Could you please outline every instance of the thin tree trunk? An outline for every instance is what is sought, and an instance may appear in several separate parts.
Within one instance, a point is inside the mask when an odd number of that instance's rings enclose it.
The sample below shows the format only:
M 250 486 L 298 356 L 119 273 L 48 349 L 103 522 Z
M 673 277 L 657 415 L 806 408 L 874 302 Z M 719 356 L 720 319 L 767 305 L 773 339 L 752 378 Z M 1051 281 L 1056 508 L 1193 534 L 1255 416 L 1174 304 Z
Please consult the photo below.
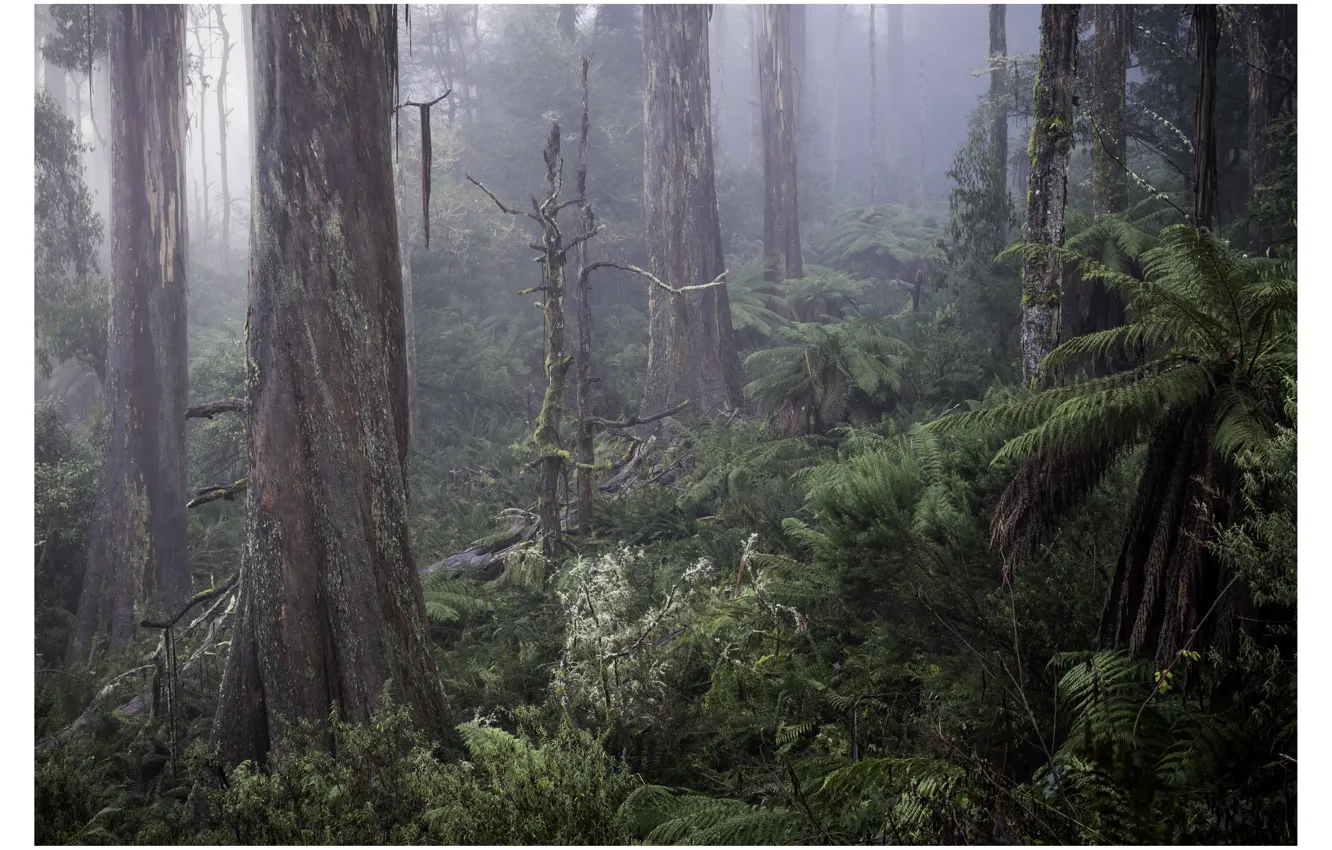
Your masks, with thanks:
M 334 706 L 345 721 L 366 722 L 386 691 L 424 727 L 446 723 L 447 709 L 428 637 L 421 586 L 410 548 L 407 520 L 407 389 L 402 292 L 393 195 L 391 148 L 392 77 L 398 39 L 394 6 L 252 6 L 256 82 L 256 122 L 247 368 L 250 472 L 247 506 L 247 550 L 241 567 L 235 627 L 211 739 L 221 768 L 284 753 L 292 727 L 301 720 L 325 725 Z
M 409 192 L 405 169 L 401 160 L 397 159 L 395 163 L 395 195 L 397 214 L 397 236 L 400 248 L 400 262 L 403 296 L 404 331 L 408 402 L 408 440 L 411 447 L 419 447 L 419 386 L 417 380 L 414 323 L 413 286 L 411 266 L 412 244 L 411 220 L 409 210 L 414 208 Z M 395 142 L 401 146 L 401 139 Z
M 829 153 L 832 171 L 831 180 L 833 195 L 839 197 L 841 152 L 840 144 L 841 102 L 842 95 L 841 80 L 841 62 L 842 38 L 846 20 L 846 4 L 837 4 L 835 16 L 834 53 L 832 64 L 833 72 L 832 119 L 829 125 Z
M 905 197 L 905 184 L 901 182 L 902 166 L 906 161 L 903 150 L 905 146 L 906 135 L 904 129 L 909 126 L 905 118 L 907 108 L 904 39 L 904 7 L 900 4 L 890 4 L 886 6 L 887 30 L 887 65 L 885 79 L 887 91 L 887 114 L 892 118 L 886 129 L 886 137 L 882 140 L 886 149 L 885 161 L 895 165 L 894 172 L 899 175 L 896 187 L 900 197 Z
M 220 174 L 222 207 L 221 222 L 221 239 L 222 263 L 224 267 L 230 265 L 230 225 L 231 203 L 228 175 L 227 136 L 228 113 L 226 94 L 229 56 L 232 45 L 224 20 L 222 7 L 219 3 L 213 7 L 221 40 L 220 69 L 216 89 L 219 131 Z
M 926 106 L 925 83 L 925 69 L 924 60 L 920 61 L 918 75 L 918 110 L 917 123 L 919 136 L 918 141 L 918 159 L 915 177 L 915 199 L 918 208 L 924 204 L 924 183 L 926 167 Z
M 1294 63 L 1285 60 L 1282 49 L 1282 37 L 1288 18 L 1293 17 L 1293 8 L 1288 6 L 1250 7 L 1251 18 L 1246 27 L 1246 57 L 1248 65 L 1248 115 L 1247 140 L 1249 156 L 1249 203 L 1260 200 L 1270 181 L 1275 162 L 1271 129 L 1274 122 L 1280 117 L 1283 104 L 1282 93 L 1291 85 L 1284 79 L 1288 74 L 1293 81 Z M 1251 234 L 1258 246 L 1265 249 L 1271 240 L 1270 235 L 1261 233 L 1254 227 Z
M 538 508 L 542 553 L 549 558 L 559 554 L 562 545 L 561 510 L 558 488 L 566 454 L 561 445 L 561 428 L 569 368 L 573 359 L 565 354 L 564 266 L 566 262 L 562 235 L 555 225 L 555 212 L 543 205 L 539 213 L 542 217 L 545 274 L 543 314 L 547 335 L 545 365 L 548 380 L 535 434 L 535 442 L 540 455 L 542 471 Z M 548 205 L 557 204 L 562 171 L 561 140 L 559 125 L 555 123 L 552 128 L 543 156 L 547 165 Z
M 588 284 L 588 243 L 586 239 L 577 246 L 576 262 L 578 271 L 578 284 L 574 293 L 579 332 L 576 372 L 576 459 L 577 519 L 581 532 L 589 531 L 594 507 L 595 475 L 593 468 L 595 461 L 594 438 L 591 421 L 594 414 L 591 358 L 592 336 L 592 314 Z M 581 236 L 592 233 L 595 225 L 593 211 L 586 199 L 587 157 L 589 131 L 588 88 L 589 58 L 582 59 L 582 118 L 580 126 L 576 186 L 580 212 Z
M 241 4 L 242 33 L 244 45 L 246 85 L 247 139 L 250 166 L 253 173 L 255 125 L 254 116 L 256 71 L 254 57 L 254 38 L 252 24 L 252 4 Z
M 751 75 L 750 141 L 750 167 L 763 164 L 763 130 L 761 109 L 762 93 L 761 57 L 763 49 L 760 31 L 760 17 L 762 13 L 762 7 L 756 4 L 749 4 L 749 36 Z
M 650 270 L 668 285 L 676 288 L 712 282 L 725 269 L 716 193 L 712 147 L 707 19 L 703 5 L 646 5 L 643 9 L 643 41 L 645 76 L 644 137 L 645 141 L 644 186 Z M 697 415 L 743 406 L 743 383 L 732 327 L 727 288 L 723 285 L 687 293 L 668 293 L 653 286 L 649 298 L 650 326 L 649 364 L 641 415 L 649 415 L 689 400 L 688 414 Z
M 765 204 L 764 215 L 764 253 L 766 274 L 770 280 L 779 281 L 804 277 L 798 212 L 797 155 L 793 84 L 790 57 L 789 6 L 766 5 L 762 7 L 761 28 L 761 102 L 763 123 Z
M 1008 104 L 1006 56 L 1006 5 L 997 3 L 989 6 L 990 107 L 993 111 L 991 140 L 995 167 L 998 173 L 996 189 L 998 193 L 998 207 L 1006 210 L 1008 202 L 1007 162 L 1008 158 Z M 1007 243 L 1007 214 L 1000 222 L 1000 238 Z
M 201 217 L 199 223 L 198 242 L 202 247 L 208 244 L 209 219 L 208 196 L 209 189 L 208 178 L 206 136 L 207 92 L 208 87 L 204 64 L 205 54 L 201 23 L 196 22 L 194 33 L 198 55 L 198 104 L 194 112 L 197 118 L 197 132 L 200 148 L 200 156 L 202 185 L 199 197 L 200 201 Z
M 1093 214 L 1126 212 L 1128 207 L 1128 174 L 1125 165 L 1126 138 L 1125 117 L 1128 51 L 1126 6 L 1105 4 L 1093 6 L 1096 44 L 1092 103 L 1093 137 L 1091 149 L 1093 204 Z
M 190 577 L 186 537 L 185 409 L 187 405 L 184 180 L 185 167 L 184 6 L 128 5 L 110 9 L 111 111 L 109 125 L 115 166 L 112 179 L 115 213 L 111 223 L 113 258 L 106 399 L 111 423 L 107 456 L 90 537 L 89 559 L 68 659 L 73 664 L 87 659 L 95 643 L 105 639 L 113 649 L 133 639 L 139 619 L 177 609 L 190 594 Z
M 869 8 L 869 135 L 870 169 L 869 202 L 871 206 L 876 205 L 879 177 L 879 163 L 877 141 L 877 104 L 878 100 L 877 77 L 877 65 L 875 5 L 870 3 Z
M 1078 6 L 1046 4 L 1042 7 L 1039 62 L 1034 99 L 1035 118 L 1030 145 L 1032 161 L 1028 184 L 1026 238 L 1030 244 L 1056 246 L 1063 245 L 1067 171 L 1073 140 L 1073 99 L 1075 94 Z M 1024 263 L 1021 328 L 1023 376 L 1028 383 L 1040 377 L 1042 359 L 1058 344 L 1063 265 L 1057 253 L 1049 251 Z
M 1220 34 L 1216 6 L 1209 4 L 1194 5 L 1193 22 L 1196 36 L 1199 74 L 1195 106 L 1194 185 L 1195 199 L 1194 222 L 1197 227 L 1215 227 L 1219 207 L 1218 193 L 1216 129 L 1215 120 L 1217 77 L 1217 57 Z

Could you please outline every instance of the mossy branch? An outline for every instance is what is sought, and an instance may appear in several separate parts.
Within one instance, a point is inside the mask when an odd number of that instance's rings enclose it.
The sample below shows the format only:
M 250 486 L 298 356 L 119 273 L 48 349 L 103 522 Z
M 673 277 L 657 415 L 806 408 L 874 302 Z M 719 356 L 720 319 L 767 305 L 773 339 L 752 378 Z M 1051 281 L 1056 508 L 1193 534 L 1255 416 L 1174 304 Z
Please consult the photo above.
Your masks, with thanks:
M 229 485 L 215 485 L 196 490 L 196 497 L 186 504 L 187 509 L 221 499 L 232 501 L 237 494 L 246 490 L 248 486 L 248 477 L 239 480 Z
M 210 419 L 221 413 L 232 412 L 245 413 L 249 410 L 247 400 L 241 398 L 231 397 L 228 398 L 189 407 L 186 412 L 186 418 L 203 418 Z

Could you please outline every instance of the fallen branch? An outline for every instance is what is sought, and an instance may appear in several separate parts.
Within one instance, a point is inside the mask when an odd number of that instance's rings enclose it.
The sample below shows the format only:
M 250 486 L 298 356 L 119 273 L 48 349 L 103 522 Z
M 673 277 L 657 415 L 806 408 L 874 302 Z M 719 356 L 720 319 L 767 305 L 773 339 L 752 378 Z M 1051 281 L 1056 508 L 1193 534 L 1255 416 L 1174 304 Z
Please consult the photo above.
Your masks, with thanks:
M 634 273 L 647 279 L 654 284 L 673 294 L 679 295 L 694 291 L 717 287 L 724 283 L 727 271 L 723 270 L 713 281 L 705 284 L 699 284 L 675 288 L 667 284 L 650 272 L 636 266 L 607 261 L 599 261 L 588 266 L 583 273 L 585 275 L 598 268 L 613 268 Z
M 216 485 L 196 490 L 196 497 L 186 504 L 187 509 L 192 508 L 220 499 L 232 501 L 235 495 L 247 489 L 248 483 L 248 478 L 243 478 L 230 485 Z
M 598 417 L 589 417 L 587 422 L 607 428 L 622 428 L 651 423 L 678 413 L 690 403 L 687 399 L 673 408 L 663 412 L 643 417 L 633 415 L 623 420 L 613 421 Z
M 191 598 L 180 612 L 166 622 L 157 622 L 145 620 L 139 624 L 143 627 L 148 628 L 165 629 L 173 627 L 183 616 L 195 606 L 230 590 L 237 583 L 239 572 L 224 584 L 197 594 Z
M 186 412 L 186 418 L 205 418 L 210 420 L 215 416 L 221 413 L 230 412 L 246 413 L 248 409 L 248 404 L 246 400 L 241 398 L 232 397 L 189 407 Z

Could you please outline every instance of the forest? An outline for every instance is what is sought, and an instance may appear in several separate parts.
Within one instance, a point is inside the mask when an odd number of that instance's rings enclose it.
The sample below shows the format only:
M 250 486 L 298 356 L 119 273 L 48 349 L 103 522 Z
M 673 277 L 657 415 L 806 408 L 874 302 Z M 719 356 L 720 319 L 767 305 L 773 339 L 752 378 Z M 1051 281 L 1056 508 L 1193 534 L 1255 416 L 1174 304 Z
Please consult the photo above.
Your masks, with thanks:
M 1292 5 L 679 5 L 39 5 L 35 7 L 34 832 L 37 844 L 1293 844 L 1297 841 L 1296 8 Z

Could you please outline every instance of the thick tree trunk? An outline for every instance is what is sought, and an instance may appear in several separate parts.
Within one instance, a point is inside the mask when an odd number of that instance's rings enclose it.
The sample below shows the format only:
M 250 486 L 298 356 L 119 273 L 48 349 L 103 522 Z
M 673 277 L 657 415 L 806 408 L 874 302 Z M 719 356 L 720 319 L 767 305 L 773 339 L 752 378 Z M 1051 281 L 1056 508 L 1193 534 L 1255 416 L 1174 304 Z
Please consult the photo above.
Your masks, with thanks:
M 216 89 L 219 132 L 220 175 L 222 204 L 221 221 L 221 260 L 224 267 L 230 265 L 230 224 L 231 202 L 228 177 L 227 136 L 228 113 L 226 96 L 228 77 L 228 60 L 232 45 L 224 18 L 221 4 L 213 6 L 221 41 L 220 69 Z
M 750 168 L 763 164 L 763 131 L 761 105 L 762 97 L 762 85 L 761 56 L 763 51 L 760 18 L 762 14 L 762 7 L 756 4 L 749 4 L 749 37 L 751 76 L 750 142 Z
M 257 92 L 247 367 L 250 478 L 247 502 L 247 547 L 241 570 L 234 633 L 211 739 L 221 767 L 282 753 L 292 725 L 302 720 L 325 724 L 334 705 L 344 721 L 364 722 L 378 706 L 388 682 L 394 700 L 409 707 L 419 726 L 444 723 L 447 707 L 430 647 L 420 581 L 411 553 L 406 515 L 407 395 L 402 292 L 394 206 L 391 149 L 392 69 L 397 57 L 394 6 L 256 6 L 252 7 Z
M 906 131 L 910 125 L 905 117 L 908 103 L 905 64 L 904 35 L 904 8 L 902 4 L 889 4 L 886 8 L 887 64 L 884 84 L 887 89 L 887 111 L 890 121 L 886 126 L 884 145 L 886 151 L 885 162 L 896 164 L 895 174 L 901 175 L 905 161 Z M 897 189 L 900 197 L 905 197 L 905 186 L 899 175 Z
M 1002 4 L 990 4 L 989 9 L 990 105 L 994 113 L 992 118 L 991 141 L 995 167 L 999 175 L 996 188 L 998 195 L 997 201 L 1000 208 L 1006 208 L 1008 201 L 1007 165 L 1008 157 L 1008 79 L 1006 63 L 1006 6 Z M 1000 224 L 1002 241 L 1008 240 L 1006 217 Z
M 254 153 L 253 145 L 255 134 L 254 107 L 256 90 L 255 83 L 254 38 L 252 24 L 251 4 L 241 4 L 242 33 L 245 59 L 247 128 L 247 149 L 250 156 L 251 169 L 253 173 Z
M 1248 105 L 1249 203 L 1259 200 L 1268 186 L 1275 161 L 1271 132 L 1272 124 L 1280 117 L 1284 100 L 1283 93 L 1293 89 L 1294 63 L 1289 61 L 1283 50 L 1282 37 L 1294 16 L 1294 8 L 1289 6 L 1250 7 L 1250 20 L 1246 28 L 1246 57 L 1248 65 Z M 1255 231 L 1251 234 L 1260 247 L 1266 248 L 1270 241 L 1270 236 Z M 1293 38 L 1288 47 L 1293 53 Z
M 764 255 L 766 276 L 777 281 L 804 277 L 798 211 L 796 130 L 794 103 L 794 87 L 790 60 L 789 7 L 777 5 L 761 6 L 761 105 L 763 124 L 765 201 L 764 218 Z
M 668 285 L 677 288 L 712 282 L 725 269 L 715 185 L 711 127 L 707 13 L 702 5 L 644 5 L 643 46 L 646 73 L 644 116 L 644 185 L 650 270 Z M 688 413 L 696 415 L 743 406 L 742 375 L 734 340 L 727 290 L 725 284 L 688 293 L 668 293 L 655 286 L 650 289 L 650 341 L 648 375 L 640 414 L 648 415 L 689 401 Z
M 1215 119 L 1217 79 L 1217 58 L 1220 34 L 1216 6 L 1209 4 L 1194 5 L 1193 22 L 1196 37 L 1199 72 L 1195 110 L 1194 179 L 1195 204 L 1194 222 L 1197 227 L 1215 227 L 1219 207 L 1218 194 L 1218 168 Z
M 879 177 L 879 162 L 877 142 L 877 106 L 878 98 L 875 5 L 869 4 L 869 144 L 870 166 L 869 201 L 870 205 L 877 205 L 877 197 Z
M 724 106 L 726 102 L 725 87 L 725 57 L 728 35 L 727 21 L 728 19 L 727 6 L 723 4 L 712 5 L 712 23 L 715 28 L 716 37 L 710 41 L 715 48 L 717 91 L 717 101 L 719 108 L 713 113 L 713 143 L 714 153 L 719 159 L 722 155 L 724 134 L 723 121 L 726 110 Z
M 1126 148 L 1125 111 L 1126 103 L 1126 77 L 1128 57 L 1127 6 L 1103 4 L 1094 6 L 1095 51 L 1092 104 L 1093 136 L 1091 149 L 1093 204 L 1093 214 L 1126 212 L 1128 207 L 1128 177 L 1125 154 Z
M 139 620 L 178 608 L 191 592 L 186 529 L 185 413 L 187 405 L 184 180 L 184 7 L 159 5 L 113 6 L 108 17 L 112 63 L 110 134 L 112 139 L 114 212 L 110 228 L 114 245 L 106 397 L 111 422 L 109 445 L 90 541 L 89 559 L 69 655 L 72 664 L 87 658 L 95 641 L 106 639 L 113 649 L 134 638 Z
M 1042 7 L 1039 63 L 1034 95 L 1034 121 L 1030 145 L 1032 166 L 1029 174 L 1026 225 L 1026 240 L 1033 245 L 1059 246 L 1063 245 L 1067 171 L 1073 140 L 1073 99 L 1075 94 L 1078 6 L 1046 4 Z M 1058 343 L 1063 264 L 1055 252 L 1049 251 L 1024 263 L 1021 327 L 1023 377 L 1029 383 L 1041 375 L 1041 361 Z

